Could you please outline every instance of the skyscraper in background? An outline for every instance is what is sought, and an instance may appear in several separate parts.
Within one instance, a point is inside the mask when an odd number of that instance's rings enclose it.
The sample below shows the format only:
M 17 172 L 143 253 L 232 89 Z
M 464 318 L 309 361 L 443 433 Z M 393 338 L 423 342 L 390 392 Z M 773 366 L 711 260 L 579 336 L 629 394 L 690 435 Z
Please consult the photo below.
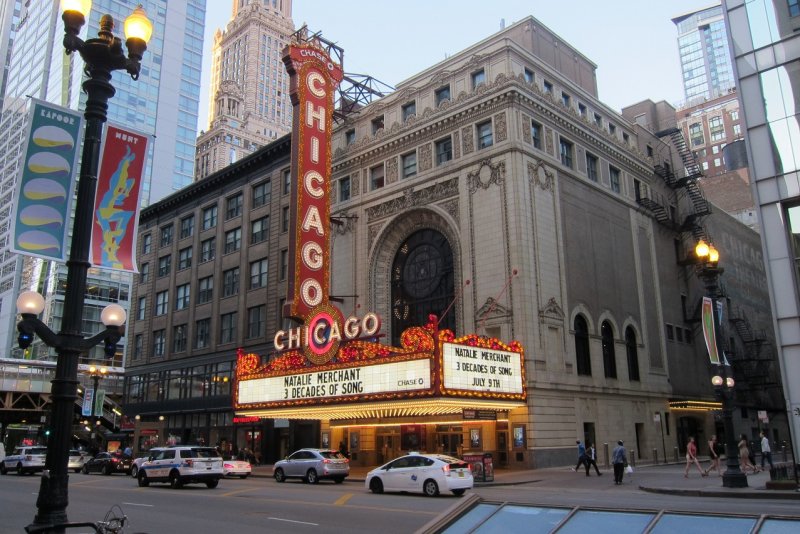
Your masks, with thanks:
M 727 41 L 726 27 L 721 6 L 717 5 L 676 17 L 672 19 L 678 30 L 679 55 L 683 77 L 684 94 L 687 101 L 697 97 L 710 98 L 721 92 L 726 91 L 735 85 Z
M 117 92 L 109 102 L 108 122 L 154 136 L 145 167 L 142 189 L 142 205 L 155 202 L 192 182 L 197 118 L 198 113 L 206 0 L 190 0 L 168 3 L 164 0 L 95 0 L 81 35 L 84 39 L 96 37 L 101 15 L 110 14 L 116 22 L 115 33 L 123 39 L 122 21 L 141 3 L 153 23 L 154 31 L 143 59 L 140 77 L 134 82 L 125 71 L 115 71 L 112 82 Z M 15 255 L 9 251 L 10 215 L 23 145 L 29 96 L 74 109 L 84 110 L 86 97 L 82 91 L 83 63 L 78 53 L 66 55 L 61 44 L 64 32 L 58 0 L 41 0 L 20 5 L 15 27 L 3 29 L 4 43 L 13 35 L 0 131 L 4 133 L 0 138 L 0 186 L 0 347 L 5 356 L 21 356 L 16 346 L 16 297 L 23 289 L 34 288 L 45 296 L 46 306 L 43 318 L 55 332 L 60 329 L 67 266 Z M 129 310 L 130 274 L 90 268 L 84 319 L 84 333 L 100 331 L 100 309 L 110 302 L 116 302 Z M 52 357 L 52 350 L 40 343 L 31 346 L 33 358 L 46 359 Z
M 753 192 L 764 238 L 762 244 L 774 320 L 778 357 L 781 367 L 787 414 L 793 436 L 794 462 L 800 458 L 800 263 L 800 183 L 797 176 L 800 169 L 800 110 L 796 107 L 800 96 L 800 52 L 800 3 L 796 0 L 779 1 L 775 0 L 724 0 L 725 17 L 730 31 L 730 47 L 734 54 L 736 83 L 739 90 Z
M 281 53 L 295 29 L 291 18 L 292 0 L 232 0 L 232 16 L 224 31 L 217 28 L 212 51 L 211 85 L 209 93 L 208 129 L 197 138 L 195 178 L 200 179 L 230 164 L 290 131 L 292 114 L 288 91 L 288 76 L 281 59 Z

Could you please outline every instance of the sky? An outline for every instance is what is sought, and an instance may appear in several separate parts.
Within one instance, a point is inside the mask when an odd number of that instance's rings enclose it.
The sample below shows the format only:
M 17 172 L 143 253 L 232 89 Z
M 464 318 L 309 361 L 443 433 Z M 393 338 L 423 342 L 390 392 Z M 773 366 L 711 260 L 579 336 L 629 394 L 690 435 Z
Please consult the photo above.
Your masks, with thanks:
M 598 92 L 601 101 L 615 110 L 648 99 L 676 104 L 684 100 L 677 49 L 677 30 L 671 18 L 720 3 L 714 0 L 422 0 L 391 1 L 341 0 L 293 0 L 292 17 L 296 28 L 306 23 L 311 31 L 317 32 L 344 49 L 344 69 L 346 73 L 365 74 L 392 86 L 499 31 L 503 20 L 507 26 L 531 15 L 597 65 Z M 206 129 L 212 36 L 217 28 L 224 28 L 230 18 L 232 0 L 207 0 L 202 86 L 198 129 Z

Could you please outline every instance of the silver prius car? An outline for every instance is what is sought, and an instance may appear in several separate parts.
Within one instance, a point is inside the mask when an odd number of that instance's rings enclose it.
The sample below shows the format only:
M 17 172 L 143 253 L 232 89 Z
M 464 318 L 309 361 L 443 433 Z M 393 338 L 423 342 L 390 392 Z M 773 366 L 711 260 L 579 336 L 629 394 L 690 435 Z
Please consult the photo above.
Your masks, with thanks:
M 305 448 L 297 451 L 286 458 L 275 463 L 273 471 L 273 476 L 277 482 L 283 482 L 288 478 L 299 478 L 308 483 L 315 484 L 322 479 L 331 479 L 337 484 L 342 483 L 349 474 L 349 459 L 338 451 L 329 449 L 321 449 Z

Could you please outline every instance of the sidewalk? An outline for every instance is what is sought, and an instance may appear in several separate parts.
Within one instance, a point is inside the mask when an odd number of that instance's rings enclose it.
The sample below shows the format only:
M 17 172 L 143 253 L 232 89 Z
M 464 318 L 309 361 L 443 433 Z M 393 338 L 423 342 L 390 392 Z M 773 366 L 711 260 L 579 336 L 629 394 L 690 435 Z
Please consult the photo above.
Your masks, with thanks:
M 770 480 L 769 473 L 763 471 L 759 473 L 747 476 L 748 488 L 726 488 L 722 486 L 722 478 L 715 473 L 711 474 L 707 477 L 701 477 L 695 467 L 689 474 L 689 478 L 684 478 L 684 464 L 669 463 L 656 465 L 638 465 L 633 474 L 626 474 L 621 488 L 628 491 L 635 490 L 675 495 L 761 499 L 785 499 L 800 500 L 800 490 L 766 490 L 766 482 Z M 526 484 L 563 489 L 585 489 L 588 482 L 602 489 L 614 487 L 612 469 L 600 468 L 603 475 L 600 479 L 592 472 L 590 482 L 583 471 L 574 472 L 568 467 L 558 467 L 530 470 L 495 469 L 493 482 L 475 482 L 475 487 L 504 486 Z M 347 481 L 363 483 L 367 473 L 373 468 L 354 466 Z M 252 477 L 268 478 L 272 477 L 272 464 L 253 467 Z

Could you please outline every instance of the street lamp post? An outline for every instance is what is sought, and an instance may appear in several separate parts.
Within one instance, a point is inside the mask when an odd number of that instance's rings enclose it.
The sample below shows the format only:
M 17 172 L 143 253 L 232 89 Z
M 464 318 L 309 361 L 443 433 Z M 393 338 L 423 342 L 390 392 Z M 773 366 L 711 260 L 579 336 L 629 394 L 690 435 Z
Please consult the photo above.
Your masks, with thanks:
M 726 470 L 723 474 L 723 486 L 733 488 L 748 487 L 746 475 L 740 470 L 738 448 L 734 429 L 733 416 L 734 379 L 728 375 L 727 365 L 723 364 L 719 365 L 719 374 L 714 376 L 711 381 L 716 393 L 722 404 L 723 422 L 725 434 L 726 458 Z M 720 318 L 717 306 L 717 300 L 720 295 L 718 280 L 724 269 L 718 266 L 719 254 L 715 248 L 700 240 L 695 249 L 695 253 L 700 263 L 699 276 L 705 285 L 706 293 L 711 300 L 714 341 L 719 352 L 722 347 L 720 340 Z
M 32 342 L 34 332 L 48 346 L 55 348 L 58 358 L 51 390 L 52 408 L 52 432 L 37 500 L 38 512 L 31 527 L 36 526 L 38 530 L 47 525 L 67 523 L 68 489 L 67 467 L 78 381 L 78 357 L 103 341 L 109 351 L 113 350 L 122 336 L 121 326 L 126 318 L 124 309 L 115 304 L 106 307 L 101 317 L 107 329 L 97 335 L 84 339 L 82 335 L 82 322 L 88 270 L 93 208 L 97 179 L 103 125 L 107 117 L 108 101 L 116 92 L 110 82 L 113 70 L 126 70 L 134 80 L 138 79 L 142 57 L 153 27 L 140 5 L 124 23 L 128 58 L 124 55 L 121 40 L 113 35 L 114 21 L 110 15 L 102 15 L 98 37 L 84 41 L 78 35 L 91 8 L 91 0 L 61 0 L 65 33 L 63 44 L 67 54 L 78 51 L 84 63 L 85 80 L 82 87 L 87 96 L 85 114 L 86 123 L 69 258 L 67 262 L 67 279 L 61 328 L 57 335 L 36 317 L 42 311 L 44 302 L 41 296 L 33 292 L 24 292 L 16 301 L 22 318 L 18 324 L 20 347 L 24 349 Z M 54 525 L 52 531 L 64 530 Z
M 98 415 L 102 416 L 102 406 L 99 414 L 96 413 L 97 409 L 96 407 L 97 403 L 99 387 L 99 381 L 101 377 L 105 377 L 107 373 L 106 367 L 97 367 L 93 365 L 90 366 L 87 374 L 92 379 L 93 383 L 92 408 L 91 414 L 92 418 L 91 429 L 92 427 L 92 434 L 94 435 Z

